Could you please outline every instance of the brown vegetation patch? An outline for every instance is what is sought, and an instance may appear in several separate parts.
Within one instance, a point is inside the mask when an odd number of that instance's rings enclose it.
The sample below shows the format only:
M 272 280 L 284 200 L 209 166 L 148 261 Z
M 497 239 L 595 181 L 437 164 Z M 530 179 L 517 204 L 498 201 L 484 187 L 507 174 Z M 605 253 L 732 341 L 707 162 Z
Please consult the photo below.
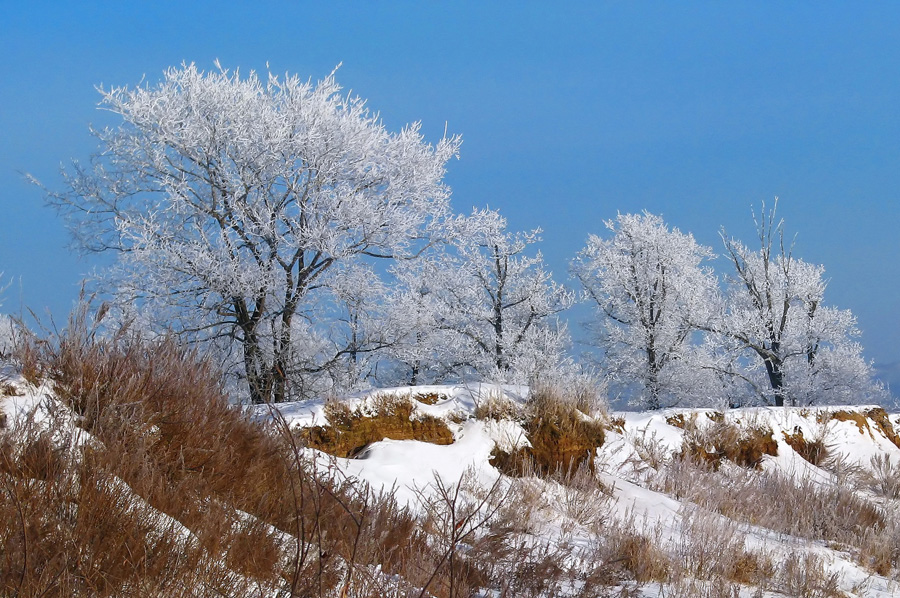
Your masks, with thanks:
M 888 414 L 883 408 L 873 408 L 865 412 L 866 417 L 871 420 L 887 439 L 891 441 L 896 446 L 900 449 L 900 437 L 890 421 Z
M 585 582 L 581 598 L 600 598 L 622 579 L 602 559 L 581 560 L 581 548 L 560 544 L 523 542 L 496 514 L 502 504 L 518 510 L 526 501 L 497 490 L 446 488 L 431 497 L 446 508 L 435 509 L 436 518 L 422 518 L 399 506 L 391 494 L 376 495 L 365 484 L 308 458 L 276 411 L 265 425 L 230 406 L 221 391 L 214 367 L 171 341 L 149 343 L 122 335 L 99 341 L 76 320 L 65 337 L 32 346 L 34 368 L 56 387 L 69 408 L 56 404 L 33 420 L 18 418 L 0 436 L 0 596 L 99 597 L 190 596 L 200 598 L 270 595 L 362 597 L 427 594 L 444 598 L 490 593 L 507 596 L 557 596 L 578 580 Z M 383 398 L 363 415 L 412 414 L 408 407 Z M 354 421 L 354 412 L 333 406 L 333 419 Z M 582 488 L 568 494 L 574 497 L 600 495 Z M 72 427 L 72 411 L 78 409 L 81 429 Z M 552 409 L 533 409 L 552 421 Z M 639 571 L 649 567 L 633 561 Z
M 669 556 L 651 539 L 635 533 L 625 534 L 615 542 L 616 550 L 620 554 L 618 558 L 623 568 L 630 573 L 639 584 L 648 583 L 654 581 L 666 581 L 670 575 L 671 565 Z
M 521 416 L 522 410 L 518 404 L 501 393 L 492 393 L 477 404 L 474 413 L 475 418 L 483 420 L 489 419 L 497 421 L 506 420 L 513 420 Z
M 0 397 L 23 396 L 24 392 L 21 391 L 18 386 L 10 382 L 0 382 Z
M 609 418 L 609 424 L 611 428 L 621 434 L 625 435 L 625 417 L 621 416 Z
M 414 415 L 414 405 L 409 399 L 392 395 L 382 395 L 375 398 L 371 410 L 360 407 L 352 409 L 344 403 L 337 401 L 329 402 L 325 407 L 325 413 L 330 425 L 306 427 L 298 432 L 300 439 L 308 446 L 339 457 L 354 457 L 370 444 L 388 438 L 395 440 L 415 440 L 442 445 L 452 444 L 454 436 L 443 420 L 427 415 Z
M 685 429 L 686 425 L 684 414 L 679 413 L 667 417 L 666 422 L 668 425 L 682 429 Z
M 83 312 L 78 313 L 63 337 L 25 346 L 32 370 L 41 372 L 96 442 L 77 442 L 81 429 L 70 427 L 71 412 L 63 408 L 52 409 L 39 420 L 25 418 L 0 434 L 0 547 L 0 595 L 65 597 L 74 596 L 243 596 L 276 593 L 272 587 L 287 595 L 337 595 L 340 583 L 357 585 L 371 566 L 380 565 L 386 573 L 422 582 L 418 558 L 433 558 L 410 513 L 398 507 L 391 496 L 375 497 L 369 489 L 305 458 L 283 422 L 264 426 L 227 403 L 215 367 L 172 341 L 150 343 L 123 333 L 100 341 L 86 325 Z M 365 595 L 382 595 L 386 592 L 371 586 Z
M 596 451 L 605 441 L 605 433 L 602 423 L 587 417 L 562 395 L 552 390 L 542 390 L 534 393 L 527 407 L 527 418 L 523 425 L 531 445 L 508 453 L 495 449 L 492 453 L 492 464 L 507 475 L 519 475 L 532 472 L 545 477 L 559 471 L 573 470 L 586 463 L 592 472 Z
M 705 463 L 714 469 L 718 469 L 723 459 L 727 459 L 743 467 L 757 468 L 765 455 L 777 456 L 777 444 L 770 429 L 755 425 L 740 425 L 722 421 L 703 429 L 691 429 L 685 435 L 680 457 Z
M 806 439 L 802 430 L 797 427 L 792 435 L 786 432 L 782 432 L 785 442 L 804 459 L 813 465 L 818 467 L 825 461 L 829 453 L 828 448 L 823 438 Z
M 706 415 L 708 419 L 716 423 L 724 423 L 725 419 L 723 412 L 714 411 L 712 412 L 707 412 Z
M 877 407 L 861 412 L 853 412 L 842 410 L 838 410 L 828 414 L 820 414 L 819 421 L 828 418 L 838 421 L 851 421 L 856 424 L 861 435 L 867 432 L 874 438 L 870 420 L 881 433 L 896 446 L 900 449 L 900 437 L 892 424 L 886 411 L 883 408 Z
M 860 434 L 871 433 L 871 429 L 865 415 L 859 412 L 850 412 L 842 410 L 838 410 L 830 413 L 830 419 L 838 421 L 849 421 L 855 423 L 859 430 Z
M 417 393 L 412 395 L 412 399 L 421 403 L 428 405 L 433 405 L 441 401 L 447 400 L 449 398 L 445 395 L 440 393 L 434 392 L 428 392 L 426 393 Z
M 816 481 L 802 476 L 796 478 L 777 472 L 762 472 L 734 468 L 717 472 L 703 464 L 685 460 L 675 462 L 665 473 L 660 489 L 738 522 L 744 522 L 780 533 L 830 543 L 844 551 L 853 546 L 864 552 L 881 543 L 896 547 L 896 526 L 888 515 L 874 502 L 865 498 L 849 485 L 823 485 Z M 894 551 L 895 556 L 900 556 L 900 551 Z
M 771 559 L 763 554 L 742 550 L 736 557 L 728 561 L 725 565 L 724 577 L 732 581 L 745 585 L 759 585 L 761 581 L 771 578 L 775 572 L 775 566 Z

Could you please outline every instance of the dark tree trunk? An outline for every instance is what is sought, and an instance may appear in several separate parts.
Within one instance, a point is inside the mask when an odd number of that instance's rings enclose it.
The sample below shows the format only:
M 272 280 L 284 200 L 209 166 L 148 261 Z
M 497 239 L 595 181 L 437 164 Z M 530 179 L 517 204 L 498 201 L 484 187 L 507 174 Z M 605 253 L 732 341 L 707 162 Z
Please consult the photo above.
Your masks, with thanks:
M 646 352 L 647 356 L 647 369 L 648 375 L 646 384 L 647 400 L 647 407 L 651 410 L 656 410 L 660 408 L 660 393 L 659 372 L 661 368 L 652 337 Z
M 249 388 L 251 402 L 254 404 L 260 404 L 268 402 L 269 398 L 269 372 L 263 361 L 260 349 L 255 339 L 245 333 L 242 343 L 242 347 L 244 356 L 245 372 Z
M 775 406 L 784 406 L 784 380 L 783 363 L 779 358 L 769 357 L 764 359 L 765 366 L 774 395 L 775 402 Z
M 494 340 L 495 364 L 499 371 L 503 371 L 507 370 L 506 359 L 503 352 L 503 320 L 502 305 L 499 299 L 494 303 L 494 319 L 493 324 L 495 336 Z
M 293 313 L 287 309 L 282 314 L 279 322 L 281 329 L 273 332 L 276 336 L 270 339 L 273 353 L 268 360 L 262 345 L 264 339 L 258 332 L 264 299 L 256 302 L 257 308 L 251 312 L 243 299 L 235 298 L 234 303 L 237 316 L 246 374 L 250 395 L 250 399 L 253 404 L 274 403 L 286 401 L 287 395 L 287 377 L 289 353 L 291 344 L 291 334 L 290 325 Z

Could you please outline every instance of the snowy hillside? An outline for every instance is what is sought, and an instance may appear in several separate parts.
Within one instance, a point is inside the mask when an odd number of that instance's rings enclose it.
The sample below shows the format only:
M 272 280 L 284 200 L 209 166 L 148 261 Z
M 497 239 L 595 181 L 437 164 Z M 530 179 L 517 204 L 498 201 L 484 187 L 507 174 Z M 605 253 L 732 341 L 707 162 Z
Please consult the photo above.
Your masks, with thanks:
M 424 491 L 439 478 L 448 488 L 466 482 L 466 474 L 484 489 L 502 477 L 506 482 L 537 485 L 543 495 L 527 533 L 547 542 L 590 546 L 599 520 L 608 529 L 626 529 L 648 539 L 686 569 L 673 586 L 650 579 L 640 585 L 639 595 L 739 595 L 900 596 L 900 586 L 891 578 L 897 571 L 879 566 L 874 546 L 851 542 L 852 536 L 885 543 L 895 559 L 900 540 L 896 523 L 900 494 L 900 418 L 877 407 L 753 408 L 719 412 L 707 409 L 673 409 L 654 412 L 595 414 L 606 426 L 606 438 L 592 462 L 601 493 L 595 497 L 575 496 L 584 491 L 584 480 L 561 484 L 546 477 L 506 478 L 492 465 L 494 447 L 507 451 L 530 444 L 521 416 L 527 409 L 527 388 L 479 385 L 389 389 L 347 399 L 348 407 L 375 418 L 377 402 L 390 395 L 412 399 L 413 417 L 432 416 L 446 420 L 455 440 L 442 446 L 415 440 L 381 440 L 368 445 L 354 458 L 333 458 L 337 467 L 349 476 L 364 480 L 377 489 L 394 489 L 399 498 L 420 509 Z M 292 427 L 328 426 L 327 404 L 315 401 L 280 406 L 279 412 Z M 720 559 L 726 555 L 771 562 L 772 571 L 756 579 L 744 572 L 723 583 Z M 499 398 L 513 402 L 520 411 L 506 412 L 511 417 L 477 418 L 482 406 Z M 885 518 L 866 530 L 862 521 L 835 521 L 852 518 L 845 510 L 866 507 Z M 800 489 L 801 494 L 782 491 L 785 480 Z M 808 515 L 805 507 L 837 510 Z M 775 579 L 787 568 L 795 578 Z M 272 417 L 267 408 L 257 408 L 259 417 Z M 420 403 L 416 397 L 431 397 L 435 404 Z M 696 551 L 708 553 L 694 562 Z M 741 502 L 757 502 L 745 510 Z
M 859 596 L 880 598 L 899 595 L 900 523 L 900 418 L 876 407 L 764 408 L 734 410 L 678 409 L 639 413 L 608 413 L 591 397 L 484 384 L 385 389 L 334 400 L 253 407 L 249 419 L 204 391 L 203 373 L 157 357 L 148 370 L 79 368 L 42 383 L 8 376 L 0 400 L 1 474 L 6 484 L 2 538 L 11 551 L 2 576 L 4 596 L 20 588 L 57 587 L 70 595 L 389 596 L 685 596 Z M 16 573 L 16 549 L 24 537 L 38 553 L 23 560 L 25 575 Z M 46 538 L 51 546 L 71 546 L 76 558 L 39 552 Z M 68 563 L 54 579 L 47 572 L 60 559 Z

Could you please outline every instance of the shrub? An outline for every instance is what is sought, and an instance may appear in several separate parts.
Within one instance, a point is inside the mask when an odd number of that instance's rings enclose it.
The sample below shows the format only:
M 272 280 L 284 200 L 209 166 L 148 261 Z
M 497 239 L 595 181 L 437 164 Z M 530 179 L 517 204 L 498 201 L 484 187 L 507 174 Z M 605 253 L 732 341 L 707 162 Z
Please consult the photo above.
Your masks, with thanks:
M 777 455 L 777 443 L 773 438 L 771 429 L 752 423 L 741 425 L 721 419 L 703 428 L 694 423 L 686 428 L 680 457 L 705 462 L 716 470 L 724 458 L 743 467 L 755 468 L 759 466 L 764 455 Z
M 791 435 L 784 431 L 782 434 L 786 443 L 805 460 L 815 466 L 822 466 L 831 454 L 831 448 L 827 445 L 824 433 L 817 435 L 810 439 L 806 439 L 802 430 L 798 428 Z
M 531 446 L 521 448 L 509 453 L 496 449 L 492 454 L 492 464 L 507 475 L 520 475 L 524 472 L 533 473 L 543 476 L 550 476 L 557 472 L 575 470 L 585 462 L 592 472 L 596 449 L 603 445 L 605 434 L 602 422 L 587 416 L 576 407 L 574 401 L 555 388 L 541 388 L 533 391 L 526 408 L 524 428 Z

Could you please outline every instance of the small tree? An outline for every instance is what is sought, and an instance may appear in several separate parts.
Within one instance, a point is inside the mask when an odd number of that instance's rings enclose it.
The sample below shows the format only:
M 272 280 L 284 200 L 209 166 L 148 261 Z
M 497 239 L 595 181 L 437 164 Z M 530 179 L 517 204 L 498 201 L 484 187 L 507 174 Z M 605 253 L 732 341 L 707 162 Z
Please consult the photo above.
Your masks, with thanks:
M 705 320 L 712 309 L 716 283 L 711 271 L 702 264 L 713 255 L 710 249 L 698 244 L 691 235 L 667 227 L 659 216 L 645 212 L 641 214 L 625 214 L 604 223 L 613 234 L 608 240 L 591 234 L 586 246 L 572 263 L 572 272 L 581 283 L 587 297 L 597 309 L 600 321 L 594 329 L 596 342 L 605 352 L 607 365 L 614 379 L 625 385 L 637 383 L 639 390 L 633 401 L 652 409 L 677 404 L 701 392 L 701 382 L 710 376 L 696 362 L 692 336 L 696 329 L 694 322 Z
M 736 341 L 738 347 L 754 356 L 756 360 L 747 360 L 749 370 L 739 375 L 755 386 L 765 402 L 779 406 L 786 404 L 849 403 L 880 399 L 882 389 L 873 379 L 871 368 L 862 357 L 862 346 L 853 340 L 860 335 L 852 312 L 823 305 L 826 284 L 823 266 L 810 264 L 793 256 L 793 246 L 785 246 L 782 220 L 775 221 L 777 202 L 768 214 L 763 206 L 762 216 L 756 220 L 760 248 L 755 251 L 722 233 L 727 255 L 734 269 L 726 304 L 727 309 L 719 324 L 710 328 Z M 760 376 L 754 364 L 762 364 L 765 376 Z
M 552 279 L 539 251 L 529 257 L 528 248 L 539 241 L 539 230 L 516 234 L 506 231 L 506 221 L 496 212 L 488 210 L 474 213 L 471 217 L 457 219 L 453 243 L 432 260 L 417 262 L 397 274 L 405 283 L 400 287 L 394 311 L 416 316 L 419 326 L 408 326 L 402 350 L 414 379 L 426 368 L 440 378 L 452 375 L 459 377 L 473 372 L 490 379 L 523 382 L 534 376 L 553 370 L 567 361 L 565 350 L 568 340 L 566 329 L 557 319 L 558 314 L 573 304 L 573 294 Z
M 442 184 L 445 162 L 458 152 L 459 138 L 443 138 L 435 147 L 424 142 L 417 123 L 390 134 L 359 98 L 342 95 L 332 75 L 313 85 L 294 76 L 261 80 L 253 71 L 245 78 L 222 69 L 206 74 L 191 65 L 168 69 L 159 85 L 134 88 L 118 87 L 102 91 L 102 107 L 123 118 L 120 127 L 93 132 L 102 147 L 89 168 L 76 164 L 65 174 L 66 190 L 49 194 L 50 201 L 70 216 L 75 239 L 85 251 L 116 251 L 120 261 L 109 279 L 119 302 L 166 314 L 165 325 L 193 339 L 223 338 L 238 345 L 253 402 L 285 400 L 298 349 L 297 333 L 311 323 L 298 321 L 328 289 L 328 275 L 340 264 L 373 258 L 408 257 L 420 250 L 433 224 L 447 215 L 449 190 Z M 319 355 L 320 362 L 298 373 L 314 371 L 335 360 L 335 355 Z
M 391 292 L 386 295 L 386 315 L 384 327 L 389 333 L 392 341 L 386 352 L 389 357 L 387 363 L 382 363 L 378 378 L 384 382 L 413 385 L 441 381 L 458 376 L 461 369 L 465 368 L 465 358 L 457 349 L 458 341 L 450 330 L 443 326 L 446 305 L 443 295 L 448 283 L 446 279 L 448 262 L 446 253 L 441 251 L 427 255 L 416 261 L 398 263 L 394 269 L 394 284 Z

